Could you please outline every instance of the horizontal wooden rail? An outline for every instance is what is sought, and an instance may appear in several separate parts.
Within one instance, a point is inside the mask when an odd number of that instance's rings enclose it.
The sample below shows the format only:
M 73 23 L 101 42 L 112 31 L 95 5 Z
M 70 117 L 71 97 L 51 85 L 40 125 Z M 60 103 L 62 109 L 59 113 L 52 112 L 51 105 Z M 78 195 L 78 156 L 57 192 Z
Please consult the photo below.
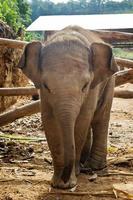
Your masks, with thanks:
M 12 122 L 17 119 L 22 117 L 30 115 L 35 113 L 40 112 L 40 100 L 37 101 L 33 102 L 32 102 L 26 105 L 24 105 L 11 111 L 6 112 L 2 114 L 0 114 L 0 126 L 2 126 Z M 133 69 L 126 69 L 128 70 L 119 71 L 119 72 L 115 74 L 116 78 L 116 86 L 118 86 L 125 83 L 130 82 L 133 78 Z M 18 94 L 20 95 L 20 92 L 22 96 L 22 90 L 24 95 L 25 93 L 27 96 L 27 92 L 28 90 L 28 95 L 31 94 L 38 94 L 37 91 L 37 89 L 33 87 L 29 88 L 17 88 L 17 92 L 16 92 L 16 88 L 13 88 L 13 90 L 2 90 L 7 92 L 5 94 L 9 93 L 13 95 L 13 92 Z M 125 98 L 133 98 L 133 91 L 121 91 L 116 88 L 115 87 L 114 96 L 114 97 Z M 30 91 L 34 90 L 33 91 L 33 92 Z M 4 93 L 3 94 L 4 96 Z
M 0 96 L 20 96 L 27 95 L 25 96 L 32 95 L 38 95 L 39 93 L 39 91 L 34 87 L 17 87 L 15 88 L 0 88 Z M 116 87 L 129 82 L 129 83 L 133 83 L 133 69 L 131 68 L 129 69 L 122 70 L 116 73 L 115 75 L 116 81 L 115 85 Z
M 115 59 L 118 65 L 122 67 L 131 68 L 133 68 L 133 60 L 125 59 L 117 57 Z
M 16 48 L 23 49 L 26 44 L 27 44 L 29 43 L 25 41 L 15 40 L 4 38 L 0 38 L 0 46 L 2 46 L 10 48 Z
M 129 90 L 121 90 L 115 89 L 114 93 L 114 97 L 121 98 L 133 98 L 133 91 Z
M 22 106 L 14 109 L 10 111 L 8 111 L 4 113 L 0 114 L 0 126 L 3 126 L 16 120 L 17 119 L 27 116 L 37 113 L 41 111 L 40 104 L 40 100 L 37 100 L 37 101 L 29 103 L 30 104 L 24 105 Z M 133 91 L 123 90 L 119 90 L 115 88 L 114 95 L 114 97 L 121 98 L 133 98 Z
M 133 83 L 133 69 L 128 69 L 120 71 L 115 74 L 115 85 L 116 87 L 126 83 Z
M 16 87 L 14 88 L 0 88 L 0 96 L 18 96 L 27 95 L 25 96 L 30 95 L 37 95 L 38 93 L 37 89 L 34 87 Z
M 15 110 L 8 111 L 2 114 L 0 114 L 0 126 L 2 126 L 12 122 L 19 118 L 21 118 L 25 116 L 27 116 L 40 112 L 40 100 L 37 100 L 37 101 L 29 103 L 30 104 L 24 105 L 23 106 L 13 109 Z
M 118 41 L 117 42 L 127 41 L 128 42 L 133 41 L 133 33 L 129 33 L 116 31 L 103 31 L 95 30 L 92 32 L 95 32 L 99 37 L 105 41 L 110 43 Z
M 133 41 L 133 35 L 132 33 L 128 33 L 115 31 L 103 31 L 93 30 L 94 34 L 95 33 L 102 39 L 106 42 L 112 43 L 113 42 L 127 41 L 128 42 Z M 29 43 L 27 41 L 15 40 L 4 38 L 0 38 L 0 46 L 5 46 L 9 48 L 18 48 L 23 49 L 23 47 L 27 44 Z

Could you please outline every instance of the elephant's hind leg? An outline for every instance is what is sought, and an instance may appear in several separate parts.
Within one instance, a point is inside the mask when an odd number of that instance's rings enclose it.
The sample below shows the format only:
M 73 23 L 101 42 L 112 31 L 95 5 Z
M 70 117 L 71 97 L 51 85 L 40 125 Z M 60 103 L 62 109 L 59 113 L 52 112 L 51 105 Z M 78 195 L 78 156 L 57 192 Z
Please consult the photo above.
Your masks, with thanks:
M 90 167 L 93 169 L 101 169 L 105 167 L 106 167 L 107 163 L 106 164 L 107 151 L 107 147 L 108 131 L 110 115 L 111 105 L 112 107 L 113 91 L 113 86 L 112 81 L 109 81 L 106 87 L 103 95 L 96 111 L 94 115 L 94 117 L 91 124 L 92 124 L 93 140 L 92 146 L 91 149 L 90 157 L 88 161 L 85 164 L 86 167 Z
M 87 159 L 88 161 L 88 159 L 90 155 L 91 148 L 92 144 L 92 134 L 91 127 L 88 131 L 88 132 L 87 136 L 86 141 L 82 150 L 80 161 L 81 165 L 83 165 L 84 164 Z

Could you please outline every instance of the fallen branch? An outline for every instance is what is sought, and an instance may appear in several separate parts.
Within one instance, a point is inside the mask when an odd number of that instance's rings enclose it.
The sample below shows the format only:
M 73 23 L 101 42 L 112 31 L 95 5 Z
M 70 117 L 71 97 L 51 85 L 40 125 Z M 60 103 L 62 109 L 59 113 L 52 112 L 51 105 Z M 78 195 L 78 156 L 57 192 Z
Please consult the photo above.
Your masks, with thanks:
M 115 59 L 116 61 L 119 66 L 125 68 L 123 67 L 129 68 L 133 68 L 133 60 L 125 59 L 121 59 L 123 58 L 116 57 Z
M 11 111 L 9 111 L 0 115 L 0 126 L 2 126 L 12 122 L 19 118 L 33 114 L 40 112 L 40 100 L 34 102 L 32 102 L 28 104 L 15 109 Z
M 117 183 L 113 184 L 113 191 L 115 195 L 116 198 L 123 199 L 133 200 L 133 182 L 128 182 L 130 183 L 127 182 L 125 183 Z
M 15 88 L 0 88 L 0 96 L 15 96 L 30 95 L 37 95 L 38 93 L 37 89 L 34 87 L 17 87 Z
M 126 163 L 133 160 L 133 155 L 129 154 L 130 155 L 126 155 L 119 157 L 118 157 L 108 160 L 108 165 L 113 165 L 111 164 L 116 165 L 123 163 Z
M 70 191 L 66 192 L 62 192 L 56 191 L 58 192 L 43 192 L 44 195 L 62 195 L 77 196 L 90 196 L 105 197 L 114 197 L 114 195 L 112 191 L 106 191 L 92 192 L 68 192 Z
M 3 179 L 5 178 L 2 179 L 1 177 L 0 182 L 0 183 L 3 182 L 17 181 L 16 180 L 15 178 Z
M 129 82 L 129 83 L 133 83 L 133 69 L 126 69 L 128 70 L 123 70 L 116 73 L 115 76 L 116 79 L 115 84 L 116 87 Z
M 99 174 L 97 175 L 100 177 L 110 176 L 115 175 L 129 176 L 133 176 L 133 173 L 129 172 L 120 171 L 116 170 L 111 170 L 113 171 L 109 171 L 105 173 Z

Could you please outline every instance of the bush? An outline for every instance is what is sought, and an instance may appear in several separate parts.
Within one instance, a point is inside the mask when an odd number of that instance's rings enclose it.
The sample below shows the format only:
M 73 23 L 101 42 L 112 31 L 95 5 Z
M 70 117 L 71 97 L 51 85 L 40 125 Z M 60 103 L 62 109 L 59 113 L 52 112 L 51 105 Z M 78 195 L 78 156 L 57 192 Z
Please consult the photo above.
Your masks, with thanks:
M 31 22 L 31 17 L 30 19 L 31 14 L 31 10 L 29 5 L 26 0 L 0 0 L 0 19 L 7 23 L 8 25 L 12 27 L 15 32 L 17 33 L 20 28 L 23 29 Z

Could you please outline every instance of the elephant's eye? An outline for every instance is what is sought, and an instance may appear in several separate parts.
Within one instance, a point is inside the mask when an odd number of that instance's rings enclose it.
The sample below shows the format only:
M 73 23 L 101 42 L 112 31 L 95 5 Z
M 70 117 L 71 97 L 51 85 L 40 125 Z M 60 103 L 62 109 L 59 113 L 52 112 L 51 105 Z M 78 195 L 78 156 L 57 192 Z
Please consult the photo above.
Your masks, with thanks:
M 87 83 L 85 83 L 82 89 L 82 91 L 83 93 L 86 89 L 89 83 L 88 81 Z
M 45 89 L 48 89 L 46 90 L 50 93 L 51 92 L 49 88 L 45 82 L 43 85 Z

